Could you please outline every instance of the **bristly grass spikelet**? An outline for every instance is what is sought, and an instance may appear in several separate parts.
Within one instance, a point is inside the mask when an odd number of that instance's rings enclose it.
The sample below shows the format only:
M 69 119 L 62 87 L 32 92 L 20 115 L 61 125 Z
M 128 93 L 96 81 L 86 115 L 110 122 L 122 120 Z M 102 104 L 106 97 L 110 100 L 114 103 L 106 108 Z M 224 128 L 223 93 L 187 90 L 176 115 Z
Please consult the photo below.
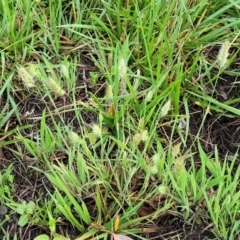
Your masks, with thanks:
M 147 102 L 151 102 L 152 98 L 153 98 L 154 92 L 155 91 L 152 90 L 148 91 L 148 92 L 145 99 L 146 101 Z
M 119 73 L 119 77 L 120 79 L 124 79 L 126 77 L 127 71 L 127 64 L 125 59 L 123 58 L 125 57 L 120 57 L 119 62 L 118 69 Z
M 92 128 L 92 130 L 93 134 L 94 134 L 100 137 L 102 135 L 102 131 L 100 127 L 96 124 L 94 124 Z
M 126 85 L 127 69 L 127 62 L 125 58 L 124 57 L 120 57 L 118 65 L 119 78 L 120 84 L 120 93 L 121 95 L 126 93 Z
M 111 85 L 109 83 L 106 88 L 106 94 L 107 108 L 107 112 L 111 115 L 113 116 L 115 111 L 113 101 L 113 90 Z
M 34 77 L 30 74 L 28 72 L 24 67 L 19 67 L 17 68 L 19 77 L 22 81 L 25 87 L 30 88 L 36 87 L 35 86 L 35 84 Z
M 136 133 L 133 137 L 133 144 L 136 146 L 138 146 L 140 143 L 142 139 L 142 137 L 140 133 Z
M 164 105 L 161 110 L 161 116 L 163 117 L 167 115 L 171 107 L 171 100 L 168 100 Z
M 70 144 L 71 145 L 77 144 L 79 143 L 81 139 L 77 133 L 71 130 L 69 130 L 66 128 L 68 131 L 68 135 L 67 140 Z
M 67 65 L 68 64 L 64 64 L 64 63 L 60 65 L 60 68 L 63 75 L 66 79 L 69 79 L 70 77 L 69 73 L 69 69 Z
M 65 92 L 55 80 L 50 77 L 49 76 L 45 82 L 47 86 L 52 92 L 58 96 L 62 96 L 66 93 Z
M 106 96 L 107 100 L 112 101 L 113 99 L 113 90 L 111 85 L 109 83 L 106 88 Z
M 229 54 L 229 51 L 231 44 L 227 39 L 222 45 L 220 49 L 218 54 L 217 59 L 219 66 L 221 69 L 225 67 L 226 66 Z
M 136 145 L 137 146 L 142 140 L 142 142 L 146 142 L 148 139 L 149 138 L 148 131 L 145 127 L 145 123 L 143 118 L 141 118 L 139 122 L 138 128 L 138 132 L 134 134 L 136 135 L 133 136 L 133 141 L 134 145 Z
M 43 76 L 41 72 L 38 64 L 30 63 L 26 68 L 27 71 L 34 79 L 39 80 L 43 78 Z

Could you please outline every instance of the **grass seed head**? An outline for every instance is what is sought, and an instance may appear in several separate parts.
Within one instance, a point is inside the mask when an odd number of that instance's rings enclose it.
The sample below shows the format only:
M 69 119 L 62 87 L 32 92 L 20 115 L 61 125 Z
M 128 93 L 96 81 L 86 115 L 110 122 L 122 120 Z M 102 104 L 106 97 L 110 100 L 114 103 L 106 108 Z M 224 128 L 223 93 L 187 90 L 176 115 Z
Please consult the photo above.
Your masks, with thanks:
M 120 94 L 125 94 L 126 92 L 126 85 L 127 69 L 127 63 L 126 61 L 122 56 L 119 61 L 118 68 L 119 75 L 120 87 Z
M 158 173 L 158 169 L 156 165 L 155 165 L 151 167 L 150 170 L 152 174 L 157 174 Z
M 67 68 L 66 64 L 61 64 L 61 72 L 66 79 L 69 79 L 70 77 L 68 67 Z
M 17 68 L 19 77 L 21 79 L 23 83 L 27 88 L 31 88 L 35 87 L 35 84 L 34 77 L 30 74 L 28 72 L 24 67 L 18 67 L 18 70 Z
M 169 99 L 164 105 L 161 110 L 161 116 L 163 117 L 167 115 L 171 107 L 171 102 Z
M 133 137 L 133 141 L 134 145 L 138 146 L 142 139 L 142 138 L 140 133 L 136 133 Z
M 179 179 L 180 180 L 186 176 L 183 176 L 187 174 L 187 172 L 185 166 L 185 162 L 184 157 L 180 157 L 176 159 L 175 160 L 172 171 L 175 175 L 176 179 Z
M 142 118 L 139 120 L 138 129 L 138 130 L 140 133 L 144 131 L 145 129 L 145 122 L 144 118 Z
M 163 185 L 161 185 L 158 187 L 158 191 L 162 194 L 166 194 L 167 192 L 167 186 Z
M 154 154 L 152 158 L 153 164 L 157 165 L 160 159 L 160 156 L 157 152 L 156 154 Z
M 149 136 L 148 135 L 148 131 L 146 129 L 142 131 L 141 134 L 141 140 L 144 142 L 148 140 Z
M 51 91 L 58 96 L 63 96 L 65 93 L 65 91 L 60 87 L 56 81 L 55 81 L 50 77 L 48 77 L 46 81 L 46 84 L 47 86 L 50 90 Z
M 218 63 L 220 67 L 220 68 L 224 68 L 226 66 L 229 54 L 229 51 L 231 44 L 228 40 L 224 42 L 221 47 L 218 54 L 217 59 Z
M 152 100 L 154 92 L 155 91 L 152 90 L 148 91 L 148 92 L 145 99 L 147 101 L 145 102 L 150 102 Z
M 175 157 L 180 154 L 181 146 L 181 142 L 177 144 L 172 147 L 172 153 L 173 157 Z
M 111 85 L 109 83 L 106 88 L 106 97 L 108 100 L 112 100 L 113 98 L 113 89 Z
M 102 135 L 102 131 L 100 127 L 98 125 L 94 124 L 92 130 L 93 134 L 98 135 L 96 136 L 101 136 Z
M 30 75 L 38 80 L 39 79 L 43 79 L 43 77 L 38 65 L 39 64 L 34 64 L 33 63 L 29 64 L 26 68 L 26 69 Z
M 137 145 L 135 146 L 139 145 L 140 142 L 143 141 L 141 142 L 145 142 L 147 141 L 149 137 L 148 135 L 148 131 L 146 129 L 141 132 L 142 133 L 137 132 L 133 137 L 133 141 L 134 145 Z
M 121 57 L 119 60 L 118 68 L 119 74 L 119 78 L 121 79 L 125 79 L 127 74 L 127 63 L 125 59 L 126 58 Z
M 72 144 L 73 142 L 73 144 L 76 143 L 80 143 L 78 142 L 82 139 L 78 136 L 78 134 L 72 131 L 69 131 L 68 136 L 68 137 Z

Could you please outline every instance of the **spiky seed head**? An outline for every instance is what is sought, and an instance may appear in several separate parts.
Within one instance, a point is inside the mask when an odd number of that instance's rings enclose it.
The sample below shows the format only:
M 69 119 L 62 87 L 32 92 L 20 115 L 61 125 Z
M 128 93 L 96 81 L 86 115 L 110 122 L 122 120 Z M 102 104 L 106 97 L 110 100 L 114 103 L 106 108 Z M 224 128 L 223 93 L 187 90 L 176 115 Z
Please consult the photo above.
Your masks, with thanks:
M 93 134 L 98 135 L 96 136 L 101 136 L 102 135 L 102 131 L 100 127 L 98 125 L 94 124 L 92 130 Z
M 125 79 L 125 78 L 127 74 L 127 63 L 124 57 L 120 57 L 118 65 L 119 78 L 121 79 Z
M 158 187 L 158 191 L 162 194 L 166 194 L 167 192 L 167 187 L 165 185 L 161 185 Z
M 119 74 L 120 88 L 120 95 L 125 94 L 126 92 L 126 85 L 127 69 L 127 63 L 125 59 L 126 58 L 121 57 L 119 60 L 118 69 Z
M 149 136 L 148 135 L 148 131 L 146 129 L 142 131 L 141 134 L 141 140 L 144 142 L 148 140 Z
M 152 174 L 157 174 L 158 173 L 158 169 L 156 165 L 155 165 L 151 167 L 150 170 Z
M 152 158 L 153 164 L 157 165 L 160 159 L 160 156 L 157 152 L 156 154 L 154 154 Z
M 133 141 L 134 145 L 138 146 L 142 139 L 142 137 L 140 133 L 136 133 L 133 137 Z
M 38 64 L 30 63 L 26 68 L 26 69 L 30 75 L 38 80 L 41 79 L 43 79 L 43 77 Z
M 171 107 L 171 100 L 168 100 L 164 105 L 161 110 L 161 116 L 163 117 L 167 115 Z
M 19 67 L 17 68 L 19 77 L 22 81 L 24 85 L 28 88 L 32 88 L 35 87 L 35 82 L 33 76 L 29 74 L 25 68 L 23 67 Z
M 109 101 L 110 98 L 112 101 L 113 97 L 113 90 L 112 85 L 108 84 L 106 88 L 106 97 Z
M 50 90 L 51 91 L 58 96 L 62 96 L 66 93 L 65 92 L 55 80 L 50 77 L 48 77 L 46 81 L 46 84 L 47 86 Z
M 67 68 L 66 64 L 62 64 L 59 66 L 61 66 L 60 70 L 61 68 L 61 72 L 66 79 L 69 79 L 70 77 L 68 67 Z
M 148 91 L 148 92 L 145 99 L 147 101 L 145 102 L 150 102 L 152 100 L 154 92 L 155 91 L 152 90 Z
M 76 132 L 72 131 L 69 131 L 68 135 L 69 139 L 71 142 L 71 143 L 75 144 L 73 143 L 79 143 L 79 142 L 81 139 Z
M 224 68 L 226 66 L 229 54 L 229 51 L 231 44 L 227 39 L 224 43 L 223 41 L 223 44 L 222 44 L 217 57 L 217 60 L 220 68 Z

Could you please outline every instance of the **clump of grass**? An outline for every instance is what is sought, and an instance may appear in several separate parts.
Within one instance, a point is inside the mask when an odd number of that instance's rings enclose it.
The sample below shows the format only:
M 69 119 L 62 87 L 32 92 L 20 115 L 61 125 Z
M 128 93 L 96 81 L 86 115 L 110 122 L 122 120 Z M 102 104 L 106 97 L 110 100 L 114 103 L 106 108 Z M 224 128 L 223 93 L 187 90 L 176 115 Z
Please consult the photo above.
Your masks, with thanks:
M 205 119 L 210 112 L 230 112 L 235 116 L 239 116 L 239 110 L 232 106 L 232 102 L 221 103 L 203 91 L 206 77 L 212 84 L 235 58 L 228 56 L 230 45 L 234 45 L 240 20 L 233 13 L 239 15 L 236 4 L 223 2 L 212 5 L 206 0 L 200 2 L 192 1 L 162 1 L 161 4 L 155 1 L 97 2 L 90 1 L 54 2 L 41 1 L 29 3 L 25 1 L 3 1 L 0 5 L 2 20 L 0 36 L 8 36 L 1 45 L 1 64 L 2 87 L 0 91 L 1 105 L 3 96 L 7 96 L 6 105 L 1 110 L 1 145 L 18 160 L 25 169 L 29 167 L 37 173 L 43 172 L 52 188 L 47 187 L 48 194 L 41 199 L 27 202 L 12 200 L 10 205 L 15 213 L 19 213 L 19 225 L 34 224 L 49 229 L 49 234 L 41 237 L 47 239 L 54 237 L 68 238 L 67 233 L 60 236 L 58 230 L 62 222 L 66 221 L 75 228 L 80 236 L 75 239 L 105 239 L 110 235 L 114 238 L 120 239 L 129 236 L 146 239 L 147 234 L 159 231 L 155 225 L 167 215 L 194 227 L 211 228 L 217 236 L 233 240 L 239 234 L 239 190 L 238 179 L 240 169 L 236 167 L 237 155 L 230 163 L 219 156 L 217 147 L 213 156 L 206 154 L 199 142 L 200 131 L 204 127 Z M 218 76 L 212 76 L 211 71 L 217 64 L 205 61 L 202 50 L 210 44 L 218 44 L 223 43 L 216 60 L 220 67 Z M 190 106 L 197 103 L 206 112 L 195 137 L 191 135 Z M 39 107 L 37 103 L 38 115 L 24 118 L 20 105 L 32 97 L 45 106 Z M 13 72 L 14 66 L 18 66 L 17 70 L 26 89 L 19 88 L 19 81 Z M 14 113 L 19 126 L 8 131 Z M 92 62 L 99 70 L 95 70 L 85 62 Z M 31 164 L 26 163 L 22 159 L 31 159 Z M 28 134 L 29 128 L 38 133 Z M 3 26 L 9 26 L 9 31 Z M 5 240 L 8 234 L 5 230 Z

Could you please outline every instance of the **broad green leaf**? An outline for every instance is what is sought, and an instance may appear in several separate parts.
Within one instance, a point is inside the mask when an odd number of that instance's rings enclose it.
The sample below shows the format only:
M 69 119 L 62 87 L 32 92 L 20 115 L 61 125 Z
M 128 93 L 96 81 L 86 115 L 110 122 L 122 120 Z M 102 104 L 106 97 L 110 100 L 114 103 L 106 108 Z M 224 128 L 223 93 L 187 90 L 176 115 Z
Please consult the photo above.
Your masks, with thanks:
M 26 202 L 24 201 L 23 200 L 22 204 L 19 204 L 16 210 L 17 213 L 21 215 L 23 215 L 25 213 L 26 207 Z
M 53 240 L 70 240 L 70 239 L 59 234 L 54 234 L 54 236 Z
M 40 235 L 34 238 L 34 240 L 49 240 L 50 239 L 48 235 L 44 234 Z
M 7 207 L 3 205 L 0 205 L 0 215 L 5 215 L 7 212 Z
M 33 214 L 33 212 L 35 208 L 35 203 L 32 201 L 30 201 L 26 206 L 26 212 L 30 214 Z
M 25 214 L 21 216 L 18 221 L 18 225 L 22 227 L 26 225 L 28 223 L 29 219 L 27 215 Z

